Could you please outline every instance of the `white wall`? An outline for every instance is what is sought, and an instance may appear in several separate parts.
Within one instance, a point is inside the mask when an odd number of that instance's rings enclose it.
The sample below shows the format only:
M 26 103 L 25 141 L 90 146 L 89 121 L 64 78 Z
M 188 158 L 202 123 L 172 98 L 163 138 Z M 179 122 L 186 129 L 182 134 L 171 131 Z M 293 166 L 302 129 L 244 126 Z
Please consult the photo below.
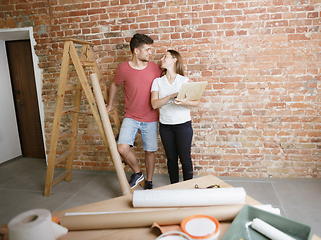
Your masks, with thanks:
M 21 150 L 16 118 L 14 107 L 13 97 L 10 77 L 5 46 L 5 41 L 0 40 L 0 74 L 1 72 L 0 81 L 0 163 L 16 157 L 22 155 Z
M 20 141 L 18 137 L 18 142 L 7 143 L 6 137 L 4 135 L 3 131 L 6 132 L 6 130 L 2 128 L 7 125 L 6 120 L 7 118 L 2 109 L 7 109 L 7 111 L 16 113 L 15 112 L 13 103 L 13 99 L 11 87 L 11 83 L 7 59 L 5 48 L 5 46 L 2 50 L 2 45 L 4 45 L 5 41 L 29 39 L 30 40 L 33 63 L 36 85 L 39 110 L 43 140 L 45 144 L 44 123 L 44 114 L 42 98 L 41 94 L 42 88 L 42 75 L 41 70 L 38 65 L 38 58 L 34 50 L 34 46 L 37 44 L 33 36 L 33 27 L 26 27 L 28 28 L 4 29 L 0 29 L 0 43 L 1 41 L 0 60 L 0 163 L 4 161 L 9 160 L 13 158 L 22 154 L 21 152 Z M 14 115 L 14 122 L 12 119 L 11 124 L 15 125 L 16 130 L 17 128 L 16 118 Z M 10 91 L 4 89 L 6 84 L 10 86 Z M 19 149 L 19 153 L 17 156 L 16 153 L 16 149 Z M 12 104 L 9 108 L 9 102 L 12 102 Z M 7 72 L 7 76 L 6 78 L 4 72 Z M 44 143 L 44 148 L 46 152 L 46 146 Z M 5 143 L 7 147 L 2 147 Z M 7 94 L 3 94 L 4 91 Z M 6 150 L 9 153 L 5 153 Z M 8 94 L 11 93 L 10 97 Z

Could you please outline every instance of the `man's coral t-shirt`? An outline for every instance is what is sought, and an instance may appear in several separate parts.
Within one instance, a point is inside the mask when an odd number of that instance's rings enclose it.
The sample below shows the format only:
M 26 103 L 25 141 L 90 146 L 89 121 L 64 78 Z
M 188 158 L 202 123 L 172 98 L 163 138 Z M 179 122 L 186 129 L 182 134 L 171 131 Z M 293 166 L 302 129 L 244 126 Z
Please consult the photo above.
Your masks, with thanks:
M 114 79 L 117 85 L 124 83 L 124 90 L 125 104 L 124 117 L 133 119 L 138 121 L 145 122 L 151 122 L 158 121 L 158 110 L 152 108 L 151 103 L 150 90 L 154 79 L 160 77 L 162 72 L 160 68 L 156 63 L 149 61 L 147 66 L 144 69 L 140 70 L 135 69 L 130 66 L 128 61 L 127 61 L 118 66 Z

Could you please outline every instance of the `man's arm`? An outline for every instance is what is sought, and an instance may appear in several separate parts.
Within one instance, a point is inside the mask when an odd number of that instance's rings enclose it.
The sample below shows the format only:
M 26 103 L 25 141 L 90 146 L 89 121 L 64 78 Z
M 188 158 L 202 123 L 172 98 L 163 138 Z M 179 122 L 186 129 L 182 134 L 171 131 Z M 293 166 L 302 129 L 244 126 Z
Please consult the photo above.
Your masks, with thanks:
M 110 111 L 113 105 L 114 100 L 117 90 L 117 85 L 115 81 L 112 81 L 109 87 L 109 101 L 107 106 L 106 108 L 108 113 Z

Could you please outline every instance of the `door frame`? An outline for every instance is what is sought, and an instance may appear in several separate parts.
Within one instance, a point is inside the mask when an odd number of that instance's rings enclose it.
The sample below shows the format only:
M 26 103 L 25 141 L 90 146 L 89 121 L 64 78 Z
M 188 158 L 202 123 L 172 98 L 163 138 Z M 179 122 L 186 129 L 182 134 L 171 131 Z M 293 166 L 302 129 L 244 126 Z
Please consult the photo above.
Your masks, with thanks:
M 46 142 L 45 136 L 44 125 L 44 109 L 42 99 L 42 72 L 38 65 L 39 60 L 37 55 L 35 54 L 34 47 L 36 44 L 36 42 L 33 36 L 33 27 L 27 27 L 25 28 L 4 29 L 0 29 L 0 40 L 7 41 L 21 40 L 25 40 L 29 39 L 30 41 L 33 64 L 35 79 L 36 89 L 39 109 L 40 121 L 43 139 L 44 149 L 44 150 L 46 154 L 46 146 L 45 142 Z M 47 160 L 47 153 L 46 155 L 45 153 L 46 158 Z

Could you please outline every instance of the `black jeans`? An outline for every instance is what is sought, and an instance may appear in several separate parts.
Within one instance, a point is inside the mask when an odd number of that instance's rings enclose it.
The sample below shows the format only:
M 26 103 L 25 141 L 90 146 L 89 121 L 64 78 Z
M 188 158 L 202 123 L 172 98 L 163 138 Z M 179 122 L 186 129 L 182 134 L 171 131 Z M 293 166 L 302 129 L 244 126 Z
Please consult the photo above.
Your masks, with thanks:
M 169 174 L 171 183 L 175 183 L 179 182 L 179 175 L 178 156 L 182 165 L 183 175 L 184 182 L 185 180 L 193 179 L 193 166 L 191 158 L 191 147 L 193 132 L 191 121 L 189 121 L 182 124 L 171 125 L 159 124 L 159 130 L 162 141 L 165 151 L 167 159 L 168 172 Z

